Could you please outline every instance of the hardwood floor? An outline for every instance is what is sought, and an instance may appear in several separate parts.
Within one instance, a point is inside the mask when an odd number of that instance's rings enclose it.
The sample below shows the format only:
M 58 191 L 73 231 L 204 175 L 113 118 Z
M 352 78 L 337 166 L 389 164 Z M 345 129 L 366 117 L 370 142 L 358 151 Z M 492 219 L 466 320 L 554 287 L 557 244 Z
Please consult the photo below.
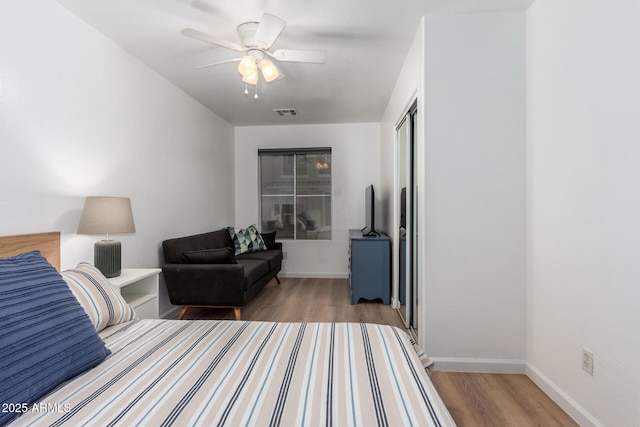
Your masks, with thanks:
M 525 375 L 513 374 L 483 374 L 448 372 L 442 372 L 436 371 L 431 374 L 431 379 L 458 426 L 484 426 L 488 427 L 503 426 L 542 426 L 546 427 L 577 426 L 575 422 L 537 386 Z
M 302 279 L 282 278 L 279 286 L 274 279 L 265 287 L 261 293 L 242 309 L 242 320 L 297 322 L 357 322 L 386 324 L 404 328 L 403 323 L 396 311 L 388 305 L 384 305 L 378 301 L 368 302 L 364 300 L 354 306 L 350 304 L 349 283 L 347 279 Z M 191 308 L 184 319 L 234 319 L 233 309 Z
M 506 374 L 478 374 L 435 371 L 431 375 L 432 381 L 459 427 L 476 426 L 498 427 L 503 426 L 577 426 L 575 422 L 565 413 L 528 378 L 524 375 Z M 363 300 L 357 305 L 350 305 L 349 283 L 347 279 L 302 279 L 284 278 L 280 285 L 273 281 L 241 311 L 243 320 L 298 322 L 358 322 L 386 324 L 404 328 L 404 324 L 396 310 L 378 301 L 368 302 Z M 191 308 L 185 319 L 234 319 L 233 309 L 217 309 Z

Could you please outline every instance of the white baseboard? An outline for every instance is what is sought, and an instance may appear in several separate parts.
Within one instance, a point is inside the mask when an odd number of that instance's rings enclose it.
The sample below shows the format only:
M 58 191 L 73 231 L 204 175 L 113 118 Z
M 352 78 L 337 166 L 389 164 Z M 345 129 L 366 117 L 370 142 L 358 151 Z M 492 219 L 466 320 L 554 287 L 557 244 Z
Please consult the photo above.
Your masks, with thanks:
M 510 359 L 492 359 L 470 358 L 431 357 L 434 362 L 433 370 L 438 371 L 463 372 L 484 373 L 509 373 L 524 374 L 526 369 L 526 363 L 524 360 Z
M 299 273 L 293 272 L 281 272 L 277 273 L 279 277 L 284 278 L 317 278 L 340 279 L 349 279 L 349 273 L 319 273 L 297 272 Z
M 554 383 L 550 379 L 531 364 L 527 362 L 526 367 L 526 375 L 539 387 L 559 406 L 582 427 L 588 426 L 595 427 L 604 427 L 599 422 L 574 400 Z

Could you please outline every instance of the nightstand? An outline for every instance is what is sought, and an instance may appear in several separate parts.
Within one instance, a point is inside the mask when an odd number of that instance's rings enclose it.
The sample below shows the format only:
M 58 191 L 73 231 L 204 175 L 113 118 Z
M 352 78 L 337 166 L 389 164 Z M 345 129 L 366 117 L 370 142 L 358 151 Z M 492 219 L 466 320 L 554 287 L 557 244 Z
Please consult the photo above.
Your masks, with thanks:
M 159 274 L 162 270 L 158 268 L 130 268 L 128 269 L 122 269 L 120 276 L 114 277 L 108 279 L 114 287 L 118 288 L 123 297 L 134 309 L 138 318 L 154 319 L 159 317 Z

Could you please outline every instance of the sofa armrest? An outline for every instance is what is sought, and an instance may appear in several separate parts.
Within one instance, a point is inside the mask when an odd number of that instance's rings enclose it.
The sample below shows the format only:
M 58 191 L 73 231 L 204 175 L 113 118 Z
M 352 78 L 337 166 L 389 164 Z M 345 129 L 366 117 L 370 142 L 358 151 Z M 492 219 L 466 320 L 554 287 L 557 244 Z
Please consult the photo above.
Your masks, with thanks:
M 175 305 L 230 306 L 243 306 L 245 290 L 244 265 L 238 264 L 176 264 L 163 265 L 163 274 L 171 303 Z

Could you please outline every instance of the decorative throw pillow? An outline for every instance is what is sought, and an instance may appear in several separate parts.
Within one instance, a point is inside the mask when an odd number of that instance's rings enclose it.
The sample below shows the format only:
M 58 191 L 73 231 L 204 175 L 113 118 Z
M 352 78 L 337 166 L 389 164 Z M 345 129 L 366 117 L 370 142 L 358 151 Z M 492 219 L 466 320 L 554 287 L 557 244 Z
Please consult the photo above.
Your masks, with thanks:
M 183 257 L 186 263 L 201 264 L 236 264 L 237 262 L 235 258 L 234 252 L 231 248 L 225 247 L 226 248 L 214 249 L 208 249 L 196 251 L 191 251 L 183 253 Z
M 267 249 L 278 249 L 277 245 L 276 244 L 276 231 L 271 231 L 273 232 L 261 233 L 260 234 L 265 244 Z
M 266 246 L 255 225 L 251 225 L 245 229 L 234 227 L 228 227 L 229 233 L 234 243 L 235 251 L 235 256 L 248 252 L 254 252 L 266 250 Z
M 97 268 L 87 263 L 81 263 L 74 269 L 63 271 L 61 275 L 77 299 L 88 315 L 98 333 L 106 327 L 136 319 L 135 311 L 123 298 L 119 292 Z
M 63 382 L 99 364 L 110 352 L 99 337 L 87 315 L 55 268 L 37 250 L 8 258 L 0 258 L 0 350 L 0 402 L 7 405 L 30 404 Z M 6 424 L 16 412 L 0 411 L 0 425 Z

